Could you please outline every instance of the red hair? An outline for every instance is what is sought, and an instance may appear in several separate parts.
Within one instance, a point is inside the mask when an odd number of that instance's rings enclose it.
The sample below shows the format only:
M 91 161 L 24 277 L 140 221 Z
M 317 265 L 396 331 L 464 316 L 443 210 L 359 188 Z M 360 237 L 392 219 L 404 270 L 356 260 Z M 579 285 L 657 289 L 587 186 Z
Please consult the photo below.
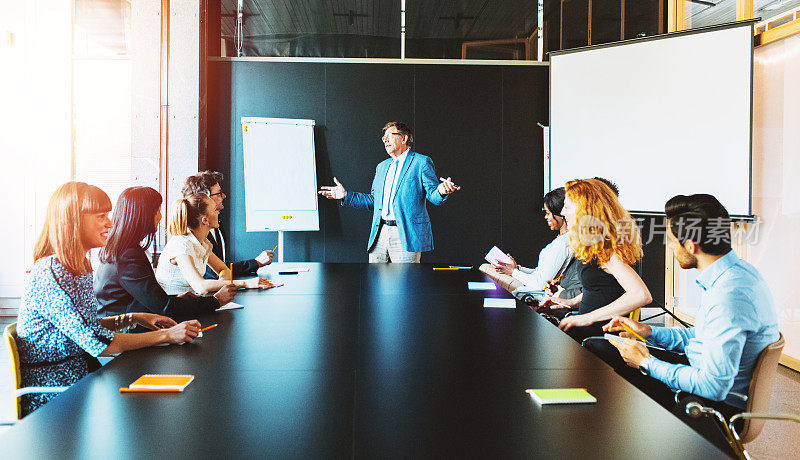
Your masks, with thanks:
M 620 204 L 616 195 L 608 185 L 596 179 L 570 180 L 565 187 L 565 196 L 574 203 L 576 208 L 576 222 L 570 226 L 570 245 L 577 258 L 586 263 L 596 260 L 599 266 L 607 263 L 615 254 L 628 265 L 632 265 L 643 256 L 641 235 L 638 227 L 630 214 Z

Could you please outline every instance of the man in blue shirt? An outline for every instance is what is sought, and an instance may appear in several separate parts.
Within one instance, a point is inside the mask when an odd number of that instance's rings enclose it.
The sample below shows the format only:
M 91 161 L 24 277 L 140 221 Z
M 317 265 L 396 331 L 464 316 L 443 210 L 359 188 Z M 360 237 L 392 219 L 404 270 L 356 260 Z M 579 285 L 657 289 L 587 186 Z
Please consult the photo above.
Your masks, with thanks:
M 700 273 L 696 280 L 702 292 L 700 306 L 693 328 L 676 328 L 654 327 L 617 316 L 603 328 L 609 332 L 619 332 L 622 337 L 635 338 L 620 325 L 625 324 L 652 345 L 677 353 L 685 353 L 685 357 L 676 354 L 655 356 L 642 343 L 631 341 L 616 345 L 627 366 L 640 370 L 630 374 L 620 373 L 666 407 L 675 406 L 671 390 L 682 390 L 709 400 L 704 402 L 729 416 L 744 409 L 754 366 L 760 352 L 769 344 L 779 339 L 777 317 L 770 291 L 764 279 L 753 266 L 739 258 L 730 246 L 730 218 L 724 207 L 712 195 L 699 194 L 690 196 L 676 195 L 665 204 L 668 245 L 682 269 L 696 268 Z
M 373 211 L 373 218 L 367 247 L 370 263 L 400 262 L 405 263 L 418 263 L 422 252 L 432 251 L 433 241 L 430 219 L 426 207 L 426 200 L 435 205 L 441 205 L 449 195 L 459 189 L 449 178 L 441 182 L 437 179 L 432 160 L 428 157 L 411 150 L 413 143 L 413 134 L 408 126 L 399 122 L 390 122 L 384 126 L 381 140 L 389 157 L 377 165 L 370 194 L 349 191 L 334 177 L 335 186 L 322 186 L 319 192 L 324 198 L 341 200 L 341 205 Z

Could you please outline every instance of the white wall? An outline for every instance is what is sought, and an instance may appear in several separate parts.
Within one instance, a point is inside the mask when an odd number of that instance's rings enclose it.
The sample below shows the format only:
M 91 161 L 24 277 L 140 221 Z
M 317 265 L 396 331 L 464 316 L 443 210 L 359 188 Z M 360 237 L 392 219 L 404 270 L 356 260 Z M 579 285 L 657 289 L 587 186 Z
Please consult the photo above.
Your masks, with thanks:
M 754 73 L 754 101 L 753 194 L 754 213 L 759 217 L 757 239 L 748 246 L 749 260 L 758 268 L 769 284 L 774 296 L 782 332 L 787 340 L 784 354 L 800 360 L 800 36 L 796 35 L 756 49 Z
M 32 264 L 32 249 L 42 225 L 47 203 L 54 189 L 70 177 L 70 147 L 71 137 L 70 104 L 70 41 L 64 38 L 70 36 L 70 3 L 58 0 L 38 0 L 23 2 L 7 0 L 0 0 L 0 31 L 7 39 L 0 43 L 0 59 L 3 69 L 0 74 L 0 175 L 5 205 L 4 222 L 0 229 L 0 252 L 3 256 L 3 262 L 0 266 L 0 297 L 15 297 L 20 295 L 25 272 Z

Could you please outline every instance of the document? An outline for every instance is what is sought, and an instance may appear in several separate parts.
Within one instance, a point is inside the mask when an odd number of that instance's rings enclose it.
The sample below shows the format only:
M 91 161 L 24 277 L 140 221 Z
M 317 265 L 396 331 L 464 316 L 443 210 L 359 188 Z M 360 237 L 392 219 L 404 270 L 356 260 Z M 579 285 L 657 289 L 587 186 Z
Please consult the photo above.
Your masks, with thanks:
M 217 312 L 226 310 L 230 310 L 244 308 L 244 305 L 233 302 L 229 302 L 215 310 Z
M 516 300 L 512 298 L 511 299 L 505 298 L 484 298 L 484 308 L 516 308 Z
M 492 290 L 496 289 L 496 285 L 492 282 L 468 282 L 468 290 Z
M 636 342 L 636 341 L 629 339 L 621 337 L 617 335 L 606 333 L 605 335 L 604 333 L 604 338 L 610 342 L 620 344 L 622 344 L 630 342 Z
M 485 260 L 487 260 L 490 264 L 494 265 L 498 265 L 498 261 L 506 263 L 511 263 L 511 259 L 502 251 L 496 246 L 493 246 L 489 253 L 485 256 Z

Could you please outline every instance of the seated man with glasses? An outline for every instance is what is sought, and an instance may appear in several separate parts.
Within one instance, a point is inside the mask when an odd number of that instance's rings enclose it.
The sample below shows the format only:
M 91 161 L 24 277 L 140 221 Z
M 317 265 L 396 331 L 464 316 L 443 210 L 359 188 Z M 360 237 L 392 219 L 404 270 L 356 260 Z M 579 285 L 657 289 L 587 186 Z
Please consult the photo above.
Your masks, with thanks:
M 426 200 L 435 205 L 441 205 L 449 195 L 459 189 L 449 178 L 440 182 L 437 178 L 432 160 L 428 157 L 413 151 L 413 134 L 406 124 L 399 122 L 389 122 L 384 127 L 381 139 L 390 158 L 378 164 L 370 193 L 348 192 L 334 176 L 335 186 L 322 186 L 319 192 L 324 198 L 341 200 L 341 205 L 373 211 L 372 225 L 367 247 L 370 263 L 419 263 L 422 252 L 434 250 L 430 218 L 426 208 Z
M 209 195 L 216 204 L 218 210 L 224 209 L 223 201 L 226 196 L 222 190 L 220 184 L 224 177 L 221 173 L 214 171 L 202 171 L 186 179 L 181 191 L 184 197 L 199 193 Z M 233 276 L 251 275 L 259 268 L 272 262 L 273 256 L 273 251 L 264 250 L 254 259 L 233 262 Z M 210 231 L 207 238 L 212 245 L 212 252 L 226 265 L 231 264 L 225 258 L 225 242 L 222 232 L 222 226 L 220 221 L 220 226 Z M 216 274 L 208 267 L 203 278 L 216 279 Z

